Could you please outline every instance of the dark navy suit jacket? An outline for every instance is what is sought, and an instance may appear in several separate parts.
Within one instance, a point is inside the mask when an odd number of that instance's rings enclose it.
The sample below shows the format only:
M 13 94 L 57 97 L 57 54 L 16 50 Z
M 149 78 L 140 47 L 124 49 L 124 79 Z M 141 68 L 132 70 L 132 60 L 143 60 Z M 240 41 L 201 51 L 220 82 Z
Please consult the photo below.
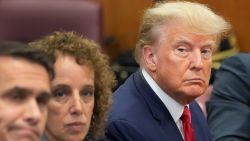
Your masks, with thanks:
M 106 130 L 106 137 L 103 141 L 183 141 L 182 136 L 177 126 L 169 112 L 163 103 L 154 92 L 148 84 L 142 74 L 140 70 L 130 76 L 123 85 L 118 88 L 114 94 L 113 100 L 113 104 L 111 112 Z M 196 141 L 212 141 L 210 135 L 206 121 L 202 112 L 196 103 L 194 102 L 190 104 L 190 109 L 192 116 L 192 122 L 195 133 Z

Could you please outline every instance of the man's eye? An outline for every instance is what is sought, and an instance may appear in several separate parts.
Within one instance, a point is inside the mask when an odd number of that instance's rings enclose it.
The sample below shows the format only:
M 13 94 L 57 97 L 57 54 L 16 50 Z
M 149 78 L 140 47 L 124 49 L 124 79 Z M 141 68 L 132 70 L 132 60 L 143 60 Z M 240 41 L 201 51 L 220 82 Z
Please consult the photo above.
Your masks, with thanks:
M 202 56 L 207 59 L 211 58 L 212 56 L 212 50 L 210 49 L 205 49 L 201 51 Z
M 50 98 L 51 98 L 49 94 L 41 94 L 38 98 L 37 96 L 37 101 L 39 105 L 47 105 L 48 101 L 49 103 Z
M 15 88 L 10 88 L 10 89 L 4 92 L 3 93 L 1 96 L 2 97 L 5 99 L 6 99 L 6 101 L 13 103 L 19 103 L 26 102 L 26 100 L 28 100 L 30 94 L 31 94 L 33 93 L 29 90 L 24 88 L 18 87 L 13 87 Z
M 18 93 L 14 93 L 10 94 L 9 98 L 13 101 L 20 102 L 24 100 L 25 100 L 26 96 L 26 95 Z
M 188 55 L 189 49 L 185 47 L 179 47 L 175 49 L 175 54 L 181 57 L 186 57 Z
M 8 101 L 14 104 L 14 103 L 18 104 L 16 103 L 22 103 L 26 102 L 27 98 L 28 100 L 28 95 L 27 94 L 19 93 L 10 93 L 5 97 L 6 101 Z
M 177 50 L 180 52 L 185 52 L 187 50 L 184 48 L 178 48 Z

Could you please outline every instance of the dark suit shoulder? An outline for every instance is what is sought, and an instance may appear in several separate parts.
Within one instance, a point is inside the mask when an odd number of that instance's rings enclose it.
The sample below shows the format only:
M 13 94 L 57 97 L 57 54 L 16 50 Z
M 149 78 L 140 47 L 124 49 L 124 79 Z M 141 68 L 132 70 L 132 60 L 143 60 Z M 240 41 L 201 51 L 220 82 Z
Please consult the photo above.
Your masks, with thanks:
M 110 120 L 125 120 L 133 122 L 138 122 L 136 121 L 141 120 L 140 117 L 150 114 L 150 111 L 147 107 L 146 109 L 147 105 L 145 101 L 144 102 L 144 97 L 140 94 L 137 87 L 135 86 L 139 85 L 135 83 L 137 83 L 135 80 L 135 76 L 140 74 L 134 73 L 136 74 L 133 74 L 126 80 L 124 84 L 119 87 L 114 93 L 112 109 L 110 115 Z
M 250 54 L 246 53 L 241 53 L 237 55 L 224 60 L 220 68 L 217 72 L 214 84 L 213 85 L 213 94 L 210 100 L 211 101 L 220 101 L 220 100 L 237 101 L 243 103 L 247 105 L 250 105 L 250 92 L 249 94 L 250 88 Z
M 238 73 L 242 73 L 249 74 L 250 72 L 250 54 L 248 53 L 240 53 L 236 55 L 228 58 L 223 61 L 219 70 L 219 71 L 222 70 L 222 72 L 225 68 L 226 71 L 231 71 L 238 74 Z
M 217 141 L 228 140 L 233 140 L 237 141 L 244 140 L 250 140 L 249 128 L 250 129 L 249 119 L 250 113 L 249 105 L 250 107 L 250 63 L 250 53 L 241 53 L 237 55 L 229 58 L 222 62 L 221 68 L 218 71 L 216 75 L 215 82 L 213 86 L 213 90 L 211 99 L 207 102 L 208 120 L 209 126 L 213 135 L 213 139 Z
M 183 141 L 182 137 L 176 125 L 171 116 L 160 100 L 149 86 L 141 75 L 140 72 L 136 72 L 127 79 L 124 84 L 119 87 L 114 93 L 112 110 L 111 111 L 106 132 L 107 139 L 114 141 L 118 141 L 110 138 L 114 138 L 119 139 L 119 141 L 154 141 L 158 141 L 162 140 L 169 141 L 175 140 L 176 141 Z

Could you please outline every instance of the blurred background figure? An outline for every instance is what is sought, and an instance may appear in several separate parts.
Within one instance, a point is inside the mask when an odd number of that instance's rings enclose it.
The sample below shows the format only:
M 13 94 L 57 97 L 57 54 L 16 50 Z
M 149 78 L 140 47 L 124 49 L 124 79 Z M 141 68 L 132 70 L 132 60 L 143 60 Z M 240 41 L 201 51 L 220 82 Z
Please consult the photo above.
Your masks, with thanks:
M 110 97 L 112 93 L 112 89 L 115 84 L 115 77 L 109 65 L 108 57 L 101 52 L 101 48 L 93 41 L 85 39 L 80 35 L 73 32 L 56 32 L 41 39 L 30 44 L 32 47 L 41 49 L 50 55 L 56 58 L 54 66 L 56 76 L 52 83 L 52 98 L 48 106 L 48 118 L 43 140 L 44 141 L 82 141 L 83 139 L 87 141 L 99 139 L 103 134 L 104 127 L 106 122 L 107 114 L 111 102 Z
M 49 102 L 51 95 L 50 82 L 54 76 L 53 67 L 53 63 L 46 54 L 42 52 L 35 49 L 29 48 L 27 45 L 15 42 L 0 42 L 0 136 L 0 141 L 39 141 L 44 131 L 45 125 L 47 118 L 47 103 Z
M 207 103 L 208 117 L 208 121 L 209 125 L 214 141 L 246 141 L 250 140 L 250 126 L 249 122 L 250 114 L 250 53 L 241 53 L 237 55 L 224 60 L 221 66 L 216 75 L 211 98 Z

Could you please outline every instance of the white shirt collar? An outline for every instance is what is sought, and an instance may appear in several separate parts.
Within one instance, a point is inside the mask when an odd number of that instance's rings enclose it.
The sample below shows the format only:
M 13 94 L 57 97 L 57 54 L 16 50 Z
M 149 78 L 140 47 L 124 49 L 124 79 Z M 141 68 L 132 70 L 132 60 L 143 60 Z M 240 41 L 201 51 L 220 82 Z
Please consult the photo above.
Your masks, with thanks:
M 145 69 L 142 69 L 142 73 L 145 79 L 150 86 L 156 94 L 164 104 L 170 113 L 176 123 L 179 121 L 184 109 L 184 106 L 183 106 L 176 101 L 161 89 L 158 85 L 153 79 L 146 71 Z

